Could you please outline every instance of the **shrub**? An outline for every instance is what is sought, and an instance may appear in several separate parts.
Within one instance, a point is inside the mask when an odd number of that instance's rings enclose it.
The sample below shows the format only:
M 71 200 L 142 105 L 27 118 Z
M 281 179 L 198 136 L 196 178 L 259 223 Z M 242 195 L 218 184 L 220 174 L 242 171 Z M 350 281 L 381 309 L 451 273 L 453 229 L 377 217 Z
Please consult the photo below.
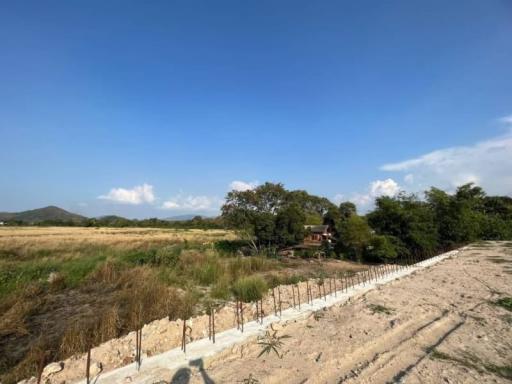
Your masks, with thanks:
M 267 292 L 268 288 L 266 281 L 262 278 L 258 276 L 242 277 L 234 283 L 232 287 L 233 294 L 237 299 L 247 303 L 262 299 L 263 295 Z
M 225 279 L 221 279 L 221 280 L 214 284 L 210 292 L 210 296 L 215 299 L 228 300 L 231 292 L 230 291 L 229 282 Z
M 97 282 L 101 282 L 109 284 L 112 284 L 118 279 L 120 271 L 120 266 L 115 263 L 110 261 L 106 261 L 106 262 L 99 265 L 88 277 L 91 281 Z
M 221 253 L 228 254 L 234 254 L 241 250 L 245 247 L 247 246 L 247 242 L 242 240 L 221 240 L 214 243 L 214 249 L 219 252 Z
M 157 250 L 154 257 L 154 261 L 153 259 L 151 264 L 173 268 L 177 265 L 180 260 L 180 256 L 182 252 L 182 248 L 175 246 L 167 246 Z
M 294 275 L 287 276 L 283 279 L 282 284 L 297 284 L 302 281 L 306 280 L 307 279 L 303 276 L 294 274 Z
M 209 258 L 205 264 L 199 265 L 195 268 L 193 273 L 194 277 L 200 284 L 205 285 L 210 285 L 216 282 L 223 274 L 223 270 L 221 265 L 216 258 Z
M 270 275 L 266 276 L 266 280 L 269 287 L 272 288 L 276 287 L 282 284 L 282 280 L 278 275 L 274 274 L 268 274 Z
M 129 264 L 141 266 L 144 265 L 154 264 L 156 257 L 156 249 L 151 249 L 149 250 L 131 250 L 121 256 L 121 260 Z
M 264 257 L 258 256 L 253 256 L 245 257 L 239 256 L 235 258 L 230 260 L 228 266 L 230 275 L 234 279 L 251 274 L 255 272 L 263 271 L 271 269 L 273 265 L 273 262 Z
M 174 290 L 167 287 L 158 280 L 155 272 L 146 267 L 138 267 L 123 272 L 118 280 L 117 284 L 120 290 L 119 299 L 120 305 L 123 312 L 121 317 L 124 319 L 123 325 L 123 329 L 128 330 L 132 330 L 137 328 L 144 323 L 167 316 L 175 306 L 176 294 Z

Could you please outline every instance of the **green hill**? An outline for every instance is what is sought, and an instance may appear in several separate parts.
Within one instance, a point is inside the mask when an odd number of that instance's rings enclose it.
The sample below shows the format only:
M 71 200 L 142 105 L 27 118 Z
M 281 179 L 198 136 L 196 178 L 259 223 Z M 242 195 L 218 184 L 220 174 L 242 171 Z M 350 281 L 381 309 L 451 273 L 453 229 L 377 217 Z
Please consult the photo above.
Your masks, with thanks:
M 88 219 L 85 217 L 77 214 L 71 213 L 65 210 L 55 206 L 49 206 L 47 207 L 19 212 L 0 212 L 0 221 L 16 221 L 29 224 L 32 224 L 44 222 L 71 222 L 78 223 Z

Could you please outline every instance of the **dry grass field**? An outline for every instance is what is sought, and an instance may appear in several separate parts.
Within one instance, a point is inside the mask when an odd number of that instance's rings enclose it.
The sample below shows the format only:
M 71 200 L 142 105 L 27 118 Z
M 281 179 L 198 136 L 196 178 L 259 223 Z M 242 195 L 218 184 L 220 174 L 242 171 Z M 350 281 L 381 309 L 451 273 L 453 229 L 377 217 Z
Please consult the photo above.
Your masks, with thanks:
M 234 282 L 245 276 L 259 276 L 272 284 L 361 269 L 361 265 L 333 260 L 328 261 L 272 258 L 261 256 L 244 257 L 218 246 L 223 242 L 237 240 L 233 232 L 218 230 L 50 227 L 2 227 L 0 231 L 0 349 L 0 382 L 7 384 L 34 375 L 41 362 L 55 361 L 85 350 L 89 344 L 95 345 L 133 330 L 150 321 L 164 317 L 177 318 L 200 312 L 208 300 L 230 300 Z
M 235 233 L 225 230 L 172 229 L 146 228 L 104 228 L 82 227 L 0 227 L 0 248 L 3 252 L 16 249 L 29 252 L 40 249 L 65 249 L 80 247 L 87 244 L 112 246 L 122 248 L 136 248 L 162 244 L 191 242 L 208 243 L 219 240 L 232 240 L 236 239 Z

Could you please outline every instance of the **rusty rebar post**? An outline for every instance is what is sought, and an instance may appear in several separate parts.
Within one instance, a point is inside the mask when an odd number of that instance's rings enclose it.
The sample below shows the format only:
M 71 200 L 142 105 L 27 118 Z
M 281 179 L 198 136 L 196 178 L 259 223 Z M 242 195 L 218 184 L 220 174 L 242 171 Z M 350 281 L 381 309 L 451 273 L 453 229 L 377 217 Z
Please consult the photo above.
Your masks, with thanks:
M 186 319 L 184 319 L 183 322 L 183 326 L 182 343 L 182 349 L 185 354 L 186 352 Z
M 86 383 L 89 384 L 90 384 L 90 373 L 91 355 L 91 347 L 89 346 L 87 351 L 86 370 Z

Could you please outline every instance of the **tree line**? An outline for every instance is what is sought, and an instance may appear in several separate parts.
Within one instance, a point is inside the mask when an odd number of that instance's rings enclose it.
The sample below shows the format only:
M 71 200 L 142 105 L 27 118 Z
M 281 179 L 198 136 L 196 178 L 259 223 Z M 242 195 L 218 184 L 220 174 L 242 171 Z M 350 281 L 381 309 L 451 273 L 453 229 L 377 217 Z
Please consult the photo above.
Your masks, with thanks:
M 106 216 L 97 218 L 85 218 L 82 220 L 42 220 L 34 223 L 18 220 L 6 220 L 3 225 L 14 226 L 63 226 L 86 227 L 104 227 L 123 228 L 127 227 L 144 228 L 158 228 L 181 229 L 224 229 L 222 218 L 218 217 L 214 218 L 205 218 L 200 216 L 196 216 L 188 220 L 166 220 L 157 218 L 137 219 L 130 219 L 118 216 Z
M 394 197 L 383 196 L 376 199 L 374 209 L 363 216 L 358 214 L 354 203 L 346 202 L 336 205 L 327 199 L 309 194 L 301 190 L 288 190 L 280 183 L 266 183 L 252 190 L 229 192 L 222 208 L 222 218 L 225 225 L 236 230 L 258 251 L 281 248 L 300 244 L 306 235 L 305 224 L 329 224 L 333 237 L 333 244 L 327 243 L 323 245 L 326 254 L 333 257 L 362 261 L 376 262 L 410 256 L 425 257 L 478 240 L 512 240 L 512 198 L 505 196 L 488 196 L 482 188 L 471 183 L 460 186 L 453 195 L 434 187 L 424 192 L 424 196 L 402 192 Z

